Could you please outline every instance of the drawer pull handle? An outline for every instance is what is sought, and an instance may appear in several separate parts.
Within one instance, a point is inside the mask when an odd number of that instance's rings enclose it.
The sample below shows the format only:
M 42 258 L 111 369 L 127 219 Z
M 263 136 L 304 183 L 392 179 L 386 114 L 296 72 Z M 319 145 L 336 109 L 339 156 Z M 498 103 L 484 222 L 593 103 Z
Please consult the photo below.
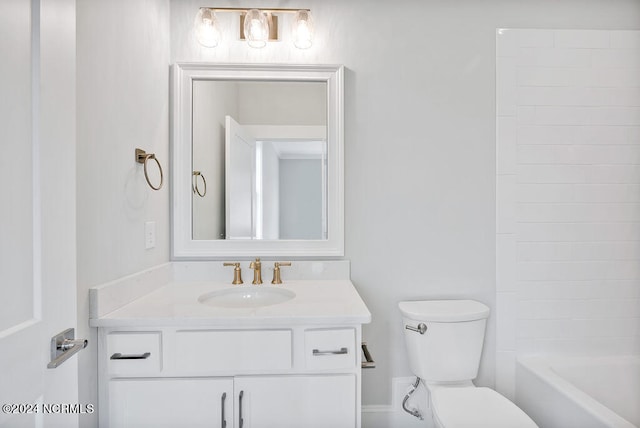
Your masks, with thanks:
M 221 397 L 221 428 L 226 428 L 227 422 L 226 424 L 225 411 L 225 406 L 226 392 L 224 392 Z
M 112 360 L 135 360 L 146 359 L 150 357 L 151 353 L 150 352 L 146 352 L 142 354 L 127 354 L 115 353 L 109 358 Z
M 336 355 L 341 355 L 346 354 L 348 353 L 348 349 L 346 347 L 342 347 L 340 350 L 322 351 L 315 349 L 312 350 L 312 354 L 315 356 Z
M 242 409 L 242 404 L 244 392 L 242 389 L 239 394 L 239 428 L 243 428 L 244 423 Z

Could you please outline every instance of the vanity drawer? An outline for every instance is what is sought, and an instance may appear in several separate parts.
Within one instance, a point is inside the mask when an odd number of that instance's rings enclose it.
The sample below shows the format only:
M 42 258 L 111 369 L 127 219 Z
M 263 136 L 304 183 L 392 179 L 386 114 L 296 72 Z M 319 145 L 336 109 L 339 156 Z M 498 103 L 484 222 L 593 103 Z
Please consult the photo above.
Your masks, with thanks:
M 270 370 L 287 370 L 292 368 L 292 331 L 288 329 L 274 330 L 200 330 L 180 331 L 176 332 L 176 344 L 175 349 L 176 367 L 186 370 L 184 374 L 201 375 L 224 372 L 247 372 Z
M 350 328 L 348 329 L 327 329 L 309 330 L 305 331 L 305 361 L 307 369 L 335 369 L 350 368 L 356 366 L 355 339 L 355 330 Z
M 123 376 L 129 376 L 157 374 L 161 371 L 162 365 L 161 342 L 161 332 L 113 332 L 108 334 L 106 339 L 107 343 L 108 372 L 112 375 Z

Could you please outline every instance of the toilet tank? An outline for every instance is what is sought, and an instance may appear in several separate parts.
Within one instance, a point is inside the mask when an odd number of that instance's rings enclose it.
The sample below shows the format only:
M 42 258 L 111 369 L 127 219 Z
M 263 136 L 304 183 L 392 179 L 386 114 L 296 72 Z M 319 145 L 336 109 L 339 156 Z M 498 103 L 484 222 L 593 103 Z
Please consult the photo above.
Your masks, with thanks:
M 407 301 L 398 303 L 402 315 L 406 346 L 411 370 L 415 375 L 428 382 L 454 382 L 469 381 L 477 377 L 483 344 L 486 322 L 490 310 L 485 304 L 471 300 L 435 300 L 431 301 Z M 427 327 L 423 334 L 407 328 L 417 328 L 421 323 Z

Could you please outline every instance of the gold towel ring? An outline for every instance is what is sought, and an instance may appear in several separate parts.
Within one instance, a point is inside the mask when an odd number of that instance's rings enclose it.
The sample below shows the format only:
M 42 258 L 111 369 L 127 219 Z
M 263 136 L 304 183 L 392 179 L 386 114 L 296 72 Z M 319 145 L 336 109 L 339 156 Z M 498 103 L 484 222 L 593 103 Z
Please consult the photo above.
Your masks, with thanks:
M 150 187 L 154 190 L 161 190 L 163 183 L 163 171 L 160 163 L 153 153 L 146 153 L 143 149 L 136 148 L 135 151 L 136 158 L 136 162 L 140 163 L 144 165 L 144 172 L 145 178 Z M 147 161 L 150 159 L 154 159 L 158 167 L 160 174 L 160 182 L 157 187 L 152 184 L 149 178 L 147 170 Z
M 193 171 L 194 181 L 192 188 L 193 192 L 198 194 L 200 197 L 204 197 L 206 195 L 207 187 L 206 180 L 203 174 L 199 171 Z M 202 192 L 200 190 L 198 186 L 198 176 L 202 178 L 204 188 Z

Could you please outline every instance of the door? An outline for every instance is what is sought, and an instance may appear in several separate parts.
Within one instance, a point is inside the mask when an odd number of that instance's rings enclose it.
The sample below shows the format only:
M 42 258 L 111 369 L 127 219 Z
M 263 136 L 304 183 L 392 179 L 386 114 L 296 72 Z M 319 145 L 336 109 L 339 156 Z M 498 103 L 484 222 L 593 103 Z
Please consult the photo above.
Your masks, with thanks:
M 230 116 L 225 116 L 225 175 L 226 239 L 253 239 L 255 235 L 255 208 L 256 158 L 255 154 L 256 144 L 255 138 L 243 127 Z
M 354 375 L 330 375 L 300 376 L 290 375 L 288 376 L 258 376 L 236 377 L 234 386 L 238 427 L 247 428 L 328 428 L 354 428 L 356 424 L 356 380 Z
M 77 365 L 75 356 L 56 369 L 46 369 L 50 359 L 50 338 L 60 332 L 76 325 L 75 190 L 75 0 L 2 0 L 0 5 L 0 137 L 2 152 L 0 159 L 0 285 L 0 404 L 4 405 L 0 414 L 0 427 L 78 426 L 78 407 L 62 409 L 59 404 L 78 404 Z
M 121 428 L 180 428 L 184 427 L 195 428 L 201 427 L 205 428 L 233 428 L 233 378 L 193 378 L 171 379 L 153 378 L 151 379 L 114 379 L 109 382 L 109 426 Z

